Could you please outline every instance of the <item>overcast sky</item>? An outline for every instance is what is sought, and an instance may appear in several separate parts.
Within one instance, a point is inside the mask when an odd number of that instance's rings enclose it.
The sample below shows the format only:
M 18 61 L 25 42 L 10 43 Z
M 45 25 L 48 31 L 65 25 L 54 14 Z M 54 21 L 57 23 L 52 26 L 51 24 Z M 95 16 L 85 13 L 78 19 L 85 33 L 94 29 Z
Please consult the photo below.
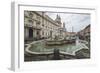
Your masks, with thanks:
M 76 32 L 77 32 L 83 29 L 88 25 L 90 24 L 90 14 L 79 14 L 65 13 L 54 13 L 46 12 L 46 14 L 54 20 L 55 20 L 57 14 L 60 15 L 62 22 L 62 23 L 65 22 L 65 24 L 67 31 L 71 32 L 72 31 L 72 27 L 73 27 L 73 31 Z

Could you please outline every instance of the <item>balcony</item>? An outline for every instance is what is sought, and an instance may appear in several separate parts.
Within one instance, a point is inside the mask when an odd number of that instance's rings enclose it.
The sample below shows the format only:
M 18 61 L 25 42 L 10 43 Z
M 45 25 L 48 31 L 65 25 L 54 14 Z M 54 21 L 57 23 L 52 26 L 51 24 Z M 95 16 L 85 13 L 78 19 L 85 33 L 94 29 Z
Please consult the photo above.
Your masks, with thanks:
M 30 27 L 34 29 L 38 30 L 42 29 L 42 26 L 38 25 L 27 24 L 23 25 L 26 27 Z
M 32 18 L 34 20 L 38 23 L 41 23 L 41 20 L 40 19 Z
M 42 29 L 42 26 L 38 25 L 34 26 L 33 27 L 33 28 L 38 30 Z
M 28 27 L 33 27 L 33 25 L 31 24 L 26 24 L 23 26 Z

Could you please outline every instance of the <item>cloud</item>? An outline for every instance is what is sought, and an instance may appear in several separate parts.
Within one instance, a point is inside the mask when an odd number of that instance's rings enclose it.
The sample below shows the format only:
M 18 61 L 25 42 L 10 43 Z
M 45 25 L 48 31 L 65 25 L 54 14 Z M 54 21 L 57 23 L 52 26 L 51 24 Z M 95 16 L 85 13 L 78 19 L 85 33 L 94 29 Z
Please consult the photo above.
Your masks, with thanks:
M 65 13 L 53 13 L 47 12 L 46 14 L 54 20 L 55 20 L 57 14 L 60 15 L 60 16 L 62 20 L 62 22 L 65 22 L 66 26 L 65 24 L 67 31 L 72 31 L 72 27 L 73 27 L 73 31 L 76 32 L 77 32 L 81 30 L 86 27 L 86 26 L 90 24 L 90 14 L 79 14 Z

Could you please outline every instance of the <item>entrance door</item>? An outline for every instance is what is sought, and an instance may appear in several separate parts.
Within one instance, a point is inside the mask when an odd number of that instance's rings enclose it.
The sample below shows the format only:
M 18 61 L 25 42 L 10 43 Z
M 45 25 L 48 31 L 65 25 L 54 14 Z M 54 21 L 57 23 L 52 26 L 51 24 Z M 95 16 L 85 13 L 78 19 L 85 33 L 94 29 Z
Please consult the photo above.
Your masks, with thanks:
M 31 28 L 29 28 L 29 38 L 33 38 L 33 29 Z
M 50 31 L 50 38 L 52 38 L 52 31 Z
M 37 39 L 40 39 L 40 32 L 41 31 L 37 30 Z

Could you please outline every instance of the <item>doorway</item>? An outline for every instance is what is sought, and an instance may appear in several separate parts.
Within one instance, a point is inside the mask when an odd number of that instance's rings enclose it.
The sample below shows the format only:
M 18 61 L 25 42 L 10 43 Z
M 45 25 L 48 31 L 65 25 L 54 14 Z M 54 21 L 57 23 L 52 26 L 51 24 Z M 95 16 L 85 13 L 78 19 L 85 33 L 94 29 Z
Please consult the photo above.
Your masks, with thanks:
M 33 29 L 31 28 L 29 28 L 29 38 L 33 38 Z

